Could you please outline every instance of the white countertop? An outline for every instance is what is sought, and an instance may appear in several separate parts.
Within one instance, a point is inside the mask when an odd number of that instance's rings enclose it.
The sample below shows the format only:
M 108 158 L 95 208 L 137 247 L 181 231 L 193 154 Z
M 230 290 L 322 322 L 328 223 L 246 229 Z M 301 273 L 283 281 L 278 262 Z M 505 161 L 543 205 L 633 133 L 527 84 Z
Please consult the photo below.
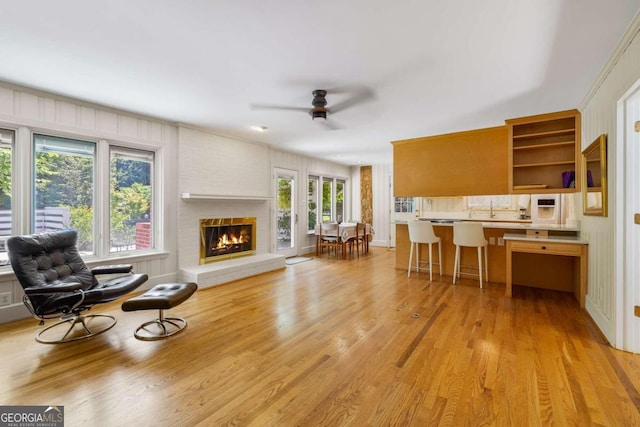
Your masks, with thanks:
M 508 233 L 504 233 L 504 240 L 521 241 L 533 241 L 537 242 L 558 243 L 586 244 L 589 243 L 577 236 L 562 236 L 554 235 L 542 237 L 534 236 L 527 236 L 522 234 Z
M 523 221 L 490 220 L 468 219 L 444 219 L 450 222 L 436 222 L 438 219 L 428 218 L 418 218 L 421 220 L 427 221 L 431 220 L 434 226 L 452 226 L 454 221 L 466 221 L 481 222 L 484 228 L 489 228 L 523 230 L 531 229 L 532 230 L 549 230 L 573 232 L 577 232 L 581 229 L 575 226 L 569 226 L 562 224 L 544 224 L 542 223 L 534 224 L 527 220 Z M 395 221 L 396 224 L 406 224 L 408 221 Z

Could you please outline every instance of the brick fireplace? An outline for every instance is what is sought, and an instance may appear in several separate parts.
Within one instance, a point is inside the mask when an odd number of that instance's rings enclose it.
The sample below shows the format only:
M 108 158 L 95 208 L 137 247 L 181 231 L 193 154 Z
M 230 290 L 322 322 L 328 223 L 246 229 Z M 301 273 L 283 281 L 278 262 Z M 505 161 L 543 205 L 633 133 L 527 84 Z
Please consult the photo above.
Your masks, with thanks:
M 268 197 L 242 198 L 227 196 L 209 196 L 203 195 L 195 196 L 183 193 L 179 204 L 178 231 L 178 273 L 176 277 L 177 281 L 197 283 L 200 289 L 227 283 L 247 277 L 279 269 L 285 268 L 285 257 L 280 254 L 270 253 L 270 206 Z M 206 245 L 201 244 L 213 238 L 203 234 L 202 225 L 239 225 L 245 223 L 245 218 L 252 218 L 251 251 L 231 254 L 222 258 L 216 257 L 201 265 L 201 251 Z M 234 230 L 233 235 L 245 234 Z M 228 221 L 239 217 L 242 221 Z

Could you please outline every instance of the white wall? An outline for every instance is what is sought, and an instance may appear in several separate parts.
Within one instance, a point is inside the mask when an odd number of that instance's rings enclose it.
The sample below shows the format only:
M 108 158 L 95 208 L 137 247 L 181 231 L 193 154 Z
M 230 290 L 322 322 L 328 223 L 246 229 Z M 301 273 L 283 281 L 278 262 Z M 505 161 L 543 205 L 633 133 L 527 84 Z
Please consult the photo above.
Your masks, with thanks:
M 390 243 L 390 227 L 395 226 L 390 224 L 390 214 L 393 198 L 391 182 L 393 171 L 391 163 L 387 164 L 378 164 L 372 166 L 373 209 L 373 227 L 375 233 L 371 244 L 375 246 L 380 246 L 387 247 Z
M 628 278 L 626 282 L 622 271 L 616 267 L 616 260 L 624 258 L 624 234 L 620 232 L 622 225 L 617 219 L 620 215 L 619 207 L 624 188 L 622 182 L 616 178 L 618 168 L 622 167 L 623 159 L 616 156 L 624 137 L 617 133 L 617 101 L 640 77 L 640 39 L 637 35 L 640 23 L 637 16 L 582 105 L 582 149 L 586 148 L 598 135 L 604 133 L 608 134 L 608 164 L 609 196 L 608 200 L 609 212 L 608 217 L 581 216 L 582 234 L 589 242 L 589 286 L 586 302 L 586 309 L 614 347 L 640 352 L 640 346 L 629 347 L 624 345 L 625 337 L 640 330 L 640 319 L 632 317 L 632 306 L 640 303 L 640 291 L 637 278 Z M 625 282 L 627 294 L 623 299 Z
M 16 130 L 20 143 L 30 143 L 31 135 L 33 131 L 78 138 L 102 139 L 119 143 L 120 145 L 141 148 L 155 151 L 161 169 L 159 186 L 164 205 L 158 215 L 164 238 L 160 243 L 164 253 L 148 257 L 138 257 L 125 261 L 133 264 L 135 271 L 147 273 L 150 277 L 147 287 L 157 283 L 175 280 L 177 260 L 176 250 L 177 150 L 177 127 L 169 123 L 149 118 L 123 112 L 0 82 L 0 126 Z M 0 271 L 0 292 L 11 292 L 13 305 L 0 308 L 0 324 L 29 315 L 21 302 L 23 293 L 20 285 L 9 268 Z M 117 262 L 111 259 L 110 263 Z
M 374 235 L 370 245 L 375 246 L 389 247 L 390 235 L 390 212 L 393 196 L 391 193 L 390 181 L 393 175 L 391 158 L 389 164 L 376 164 L 372 165 L 372 181 L 373 225 Z M 360 201 L 361 197 L 360 188 L 360 166 L 353 166 L 351 169 L 351 175 L 352 183 L 351 187 L 353 204 L 350 218 L 357 220 L 361 220 L 361 206 Z
M 180 126 L 178 131 L 179 141 L 179 191 L 206 194 L 244 196 L 257 196 L 266 197 L 270 195 L 269 147 L 263 144 L 240 141 L 216 135 L 207 131 Z
M 253 216 L 257 217 L 256 254 L 275 252 L 275 229 L 273 218 L 275 188 L 274 167 L 298 171 L 299 182 L 297 186 L 298 210 L 299 219 L 296 231 L 298 254 L 305 254 L 315 251 L 315 236 L 307 233 L 307 178 L 308 174 L 333 176 L 346 179 L 348 189 L 350 180 L 350 167 L 274 149 L 266 145 L 233 139 L 217 135 L 207 130 L 179 127 L 179 193 L 196 193 L 223 196 L 269 197 L 269 200 L 230 200 L 189 201 L 179 200 L 178 205 L 178 229 L 179 267 L 197 266 L 199 255 L 199 219 L 215 217 L 236 217 Z

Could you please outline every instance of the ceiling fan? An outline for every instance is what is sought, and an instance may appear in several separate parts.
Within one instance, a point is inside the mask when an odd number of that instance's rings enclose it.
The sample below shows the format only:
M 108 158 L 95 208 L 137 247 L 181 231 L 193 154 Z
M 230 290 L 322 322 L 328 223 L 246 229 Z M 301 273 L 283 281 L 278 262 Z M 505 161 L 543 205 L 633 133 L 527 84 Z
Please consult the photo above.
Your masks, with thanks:
M 252 109 L 267 109 L 274 110 L 297 111 L 305 112 L 309 114 L 313 121 L 317 119 L 322 123 L 331 128 L 336 128 L 326 123 L 327 115 L 333 115 L 357 104 L 368 100 L 374 96 L 370 89 L 363 87 L 356 88 L 319 89 L 311 91 L 313 98 L 311 102 L 312 108 L 275 105 L 256 104 L 252 104 Z M 328 103 L 326 99 L 327 94 L 339 94 L 349 92 L 353 94 L 349 98 L 330 107 L 326 107 Z

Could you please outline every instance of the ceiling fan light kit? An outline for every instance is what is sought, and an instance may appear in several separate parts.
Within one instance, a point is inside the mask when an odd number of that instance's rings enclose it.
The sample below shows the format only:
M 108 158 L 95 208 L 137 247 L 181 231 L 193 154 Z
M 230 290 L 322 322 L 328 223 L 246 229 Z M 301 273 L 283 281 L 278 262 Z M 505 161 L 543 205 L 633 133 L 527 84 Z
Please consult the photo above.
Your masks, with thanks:
M 315 108 L 310 111 L 310 114 L 313 120 L 319 119 L 322 120 L 326 120 L 327 116 L 327 112 L 325 109 L 319 110 L 321 109 L 315 109 Z
M 327 115 L 327 111 L 326 106 L 327 105 L 326 96 L 327 92 L 324 90 L 312 90 L 313 99 L 311 103 L 313 107 L 309 112 L 313 120 L 317 119 L 326 120 Z

